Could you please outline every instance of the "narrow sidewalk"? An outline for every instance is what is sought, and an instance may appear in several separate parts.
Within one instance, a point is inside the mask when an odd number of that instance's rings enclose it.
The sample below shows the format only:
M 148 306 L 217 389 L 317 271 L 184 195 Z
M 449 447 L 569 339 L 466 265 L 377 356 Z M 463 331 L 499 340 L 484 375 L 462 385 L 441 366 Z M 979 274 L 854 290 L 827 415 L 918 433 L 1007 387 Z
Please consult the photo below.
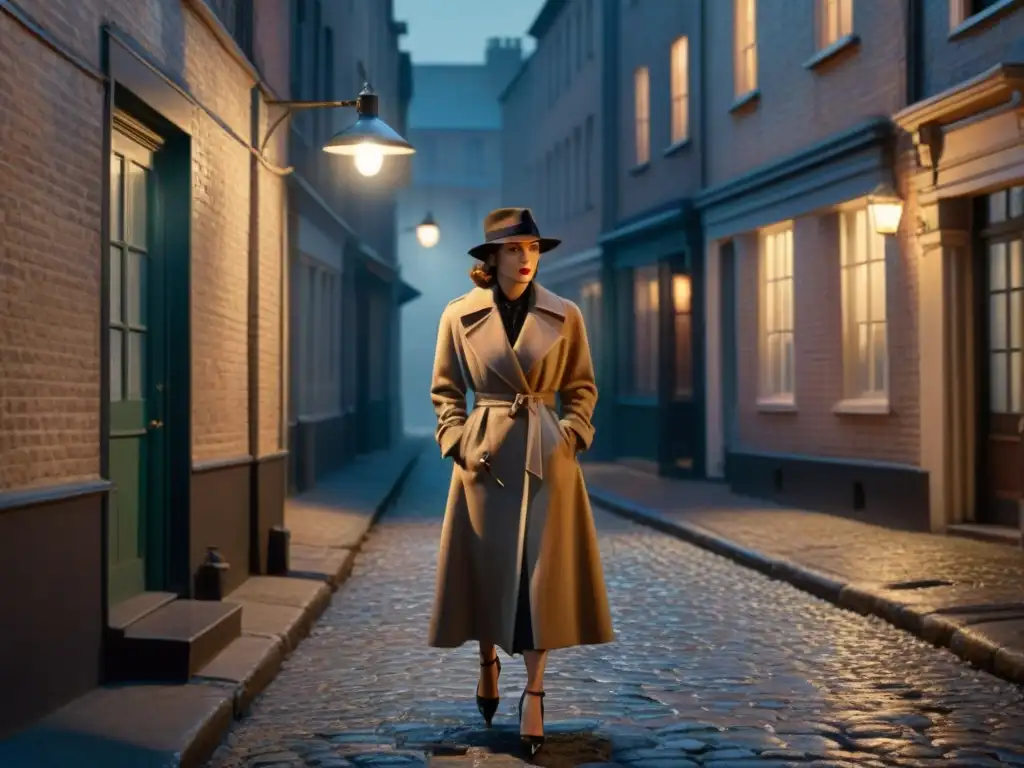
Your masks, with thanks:
M 1012 546 L 934 534 L 902 531 L 831 515 L 784 507 L 734 494 L 724 485 L 712 482 L 672 480 L 615 464 L 587 463 L 583 468 L 593 503 L 715 552 L 858 613 L 877 616 L 1012 682 L 1024 684 L 1024 552 Z
M 347 578 L 364 539 L 377 519 L 395 502 L 407 477 L 426 447 L 424 440 L 409 439 L 392 449 L 362 456 L 306 493 L 286 500 L 285 525 L 290 531 L 289 576 L 252 576 L 224 600 L 242 605 L 242 633 L 185 685 L 148 685 L 144 683 L 98 687 L 6 741 L 0 741 L 0 765 L 4 768 L 188 768 L 203 765 L 227 734 L 234 719 L 244 715 L 252 701 L 273 681 L 286 657 L 295 649 L 330 603 L 332 593 Z

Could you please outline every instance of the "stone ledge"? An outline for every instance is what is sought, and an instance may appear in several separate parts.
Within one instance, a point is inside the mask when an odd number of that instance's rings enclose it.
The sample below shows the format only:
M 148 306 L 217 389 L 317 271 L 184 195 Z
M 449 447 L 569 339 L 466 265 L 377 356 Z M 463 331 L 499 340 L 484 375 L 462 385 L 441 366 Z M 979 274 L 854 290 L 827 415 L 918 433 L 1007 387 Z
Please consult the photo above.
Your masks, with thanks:
M 824 574 L 806 566 L 745 547 L 691 523 L 669 520 L 654 510 L 589 485 L 589 495 L 595 504 L 613 513 L 681 539 L 808 592 L 836 605 L 859 614 L 876 616 L 937 646 L 946 648 L 964 660 L 1010 682 L 1024 684 L 1024 604 L 971 605 L 962 593 L 960 606 L 936 607 L 935 600 L 910 597 L 910 592 L 885 588 L 879 585 L 847 582 L 843 577 Z

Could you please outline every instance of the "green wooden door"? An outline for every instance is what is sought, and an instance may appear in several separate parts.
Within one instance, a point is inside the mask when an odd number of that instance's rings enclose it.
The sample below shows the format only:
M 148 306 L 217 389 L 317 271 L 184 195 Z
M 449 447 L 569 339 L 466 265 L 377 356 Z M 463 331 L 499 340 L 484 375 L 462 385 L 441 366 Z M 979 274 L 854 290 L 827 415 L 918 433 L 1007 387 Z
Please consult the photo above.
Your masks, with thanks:
M 146 144 L 141 133 L 135 139 L 115 129 L 113 134 L 111 164 L 111 208 L 109 268 L 110 474 L 114 487 L 109 508 L 109 596 L 112 604 L 159 585 L 152 583 L 152 568 L 147 569 L 147 557 L 154 549 L 154 538 L 159 534 L 164 488 L 163 369 L 166 358 L 162 331 L 163 311 L 161 269 L 153 247 L 156 213 L 154 202 L 153 156 L 156 146 Z

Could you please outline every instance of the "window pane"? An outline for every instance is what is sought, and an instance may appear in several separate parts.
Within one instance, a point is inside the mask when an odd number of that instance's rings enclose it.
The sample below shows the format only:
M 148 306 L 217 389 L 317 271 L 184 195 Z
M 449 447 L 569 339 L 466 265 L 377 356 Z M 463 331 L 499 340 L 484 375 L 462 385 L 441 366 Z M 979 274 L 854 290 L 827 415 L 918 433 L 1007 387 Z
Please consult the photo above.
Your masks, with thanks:
M 875 323 L 872 327 L 872 338 L 871 342 L 872 352 L 872 363 L 873 379 L 871 391 L 878 392 L 885 392 L 887 383 L 887 350 L 886 327 L 884 323 Z
M 1016 352 L 1010 355 L 1009 397 L 1010 407 L 1010 411 L 1014 413 L 1020 413 L 1021 409 L 1022 383 L 1022 353 Z
M 1024 186 L 1019 186 L 1010 190 L 1009 205 L 1009 218 L 1015 218 L 1024 216 Z
M 992 353 L 990 359 L 990 411 L 996 413 L 1003 413 L 1007 412 L 1008 403 L 1007 398 L 1008 393 L 1007 368 L 1006 354 L 1002 353 Z
M 123 336 L 121 330 L 111 329 L 110 334 L 110 344 L 109 359 L 110 369 L 110 401 L 119 401 L 123 399 Z
M 785 333 L 782 338 L 782 354 L 783 376 L 781 392 L 786 393 L 793 393 L 795 384 L 794 377 L 794 358 L 793 337 L 793 333 Z
M 874 321 L 884 321 L 886 317 L 886 300 L 885 261 L 875 261 L 870 264 L 870 319 Z
M 861 265 L 851 268 L 854 288 L 853 315 L 854 322 L 860 323 L 868 320 L 868 269 L 867 265 Z
M 1005 288 L 1007 283 L 1006 256 L 1006 247 L 1004 243 L 994 243 L 989 245 L 989 290 L 1001 290 Z
M 792 278 L 788 278 L 780 282 L 780 288 L 782 311 L 780 321 L 781 329 L 790 331 L 794 328 L 793 317 L 793 298 L 792 293 L 793 285 Z
M 681 274 L 673 275 L 673 301 L 675 313 L 689 313 L 691 310 L 691 279 L 689 275 Z
M 680 314 L 675 317 L 675 343 L 676 349 L 675 359 L 676 396 L 689 396 L 692 392 L 692 356 L 691 333 L 691 317 L 687 314 Z
M 127 398 L 131 400 L 143 399 L 145 359 L 145 334 L 132 331 L 129 335 L 129 344 L 127 365 L 128 369 L 127 384 Z
M 784 241 L 785 245 L 784 250 L 785 259 L 784 264 L 784 274 L 787 276 L 793 276 L 793 270 L 794 251 L 793 242 L 793 229 L 787 229 L 784 235 Z
M 776 305 L 777 301 L 775 293 L 775 283 L 770 283 L 766 286 L 765 295 L 765 312 L 764 316 L 765 320 L 765 332 L 770 333 L 777 330 L 776 321 Z
M 858 391 L 863 392 L 869 391 L 870 387 L 869 364 L 869 326 L 865 323 L 861 323 L 857 325 L 857 336 L 856 367 L 857 373 Z
M 128 226 L 127 241 L 134 246 L 141 248 L 147 248 L 147 172 L 145 168 L 129 161 L 128 166 Z
M 777 334 L 771 334 L 767 340 L 767 356 L 768 390 L 767 394 L 778 394 L 780 391 L 781 355 L 781 337 Z
M 1024 276 L 1024 249 L 1024 241 L 1020 240 L 1016 240 L 1009 244 L 1009 261 L 1010 287 L 1022 287 Z
M 990 312 L 989 329 L 990 349 L 1001 350 L 1007 348 L 1007 309 L 1005 292 L 990 295 Z
M 1022 324 L 1024 324 L 1024 316 L 1022 316 L 1022 293 L 1020 290 L 1011 292 L 1009 300 L 1009 347 L 1016 349 L 1020 349 L 1022 345 Z
M 988 201 L 988 215 L 990 224 L 999 223 L 1006 220 L 1006 215 L 1007 193 L 1005 189 L 990 195 Z
M 110 219 L 111 239 L 117 241 L 123 240 L 123 168 L 124 160 L 119 154 L 112 154 L 111 159 Z
M 119 325 L 122 321 L 122 253 L 120 248 L 112 247 L 110 253 L 110 284 L 109 288 L 110 322 Z
M 128 271 L 127 278 L 127 321 L 133 325 L 146 325 L 147 257 L 140 253 L 129 251 L 127 262 Z

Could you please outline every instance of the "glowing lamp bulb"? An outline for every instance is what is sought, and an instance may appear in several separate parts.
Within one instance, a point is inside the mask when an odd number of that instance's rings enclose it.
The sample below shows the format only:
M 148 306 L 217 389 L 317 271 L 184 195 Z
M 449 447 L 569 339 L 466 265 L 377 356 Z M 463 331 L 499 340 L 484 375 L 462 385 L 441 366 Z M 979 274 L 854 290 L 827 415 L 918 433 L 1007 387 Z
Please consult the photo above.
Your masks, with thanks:
M 355 165 L 359 173 L 366 177 L 375 176 L 381 169 L 384 159 L 384 155 L 381 149 L 377 145 L 370 143 L 362 143 L 355 149 L 354 158 Z
M 416 232 L 417 238 L 421 246 L 425 248 L 431 248 L 437 245 L 439 241 L 440 232 L 439 228 L 436 224 L 428 223 L 417 225 Z

